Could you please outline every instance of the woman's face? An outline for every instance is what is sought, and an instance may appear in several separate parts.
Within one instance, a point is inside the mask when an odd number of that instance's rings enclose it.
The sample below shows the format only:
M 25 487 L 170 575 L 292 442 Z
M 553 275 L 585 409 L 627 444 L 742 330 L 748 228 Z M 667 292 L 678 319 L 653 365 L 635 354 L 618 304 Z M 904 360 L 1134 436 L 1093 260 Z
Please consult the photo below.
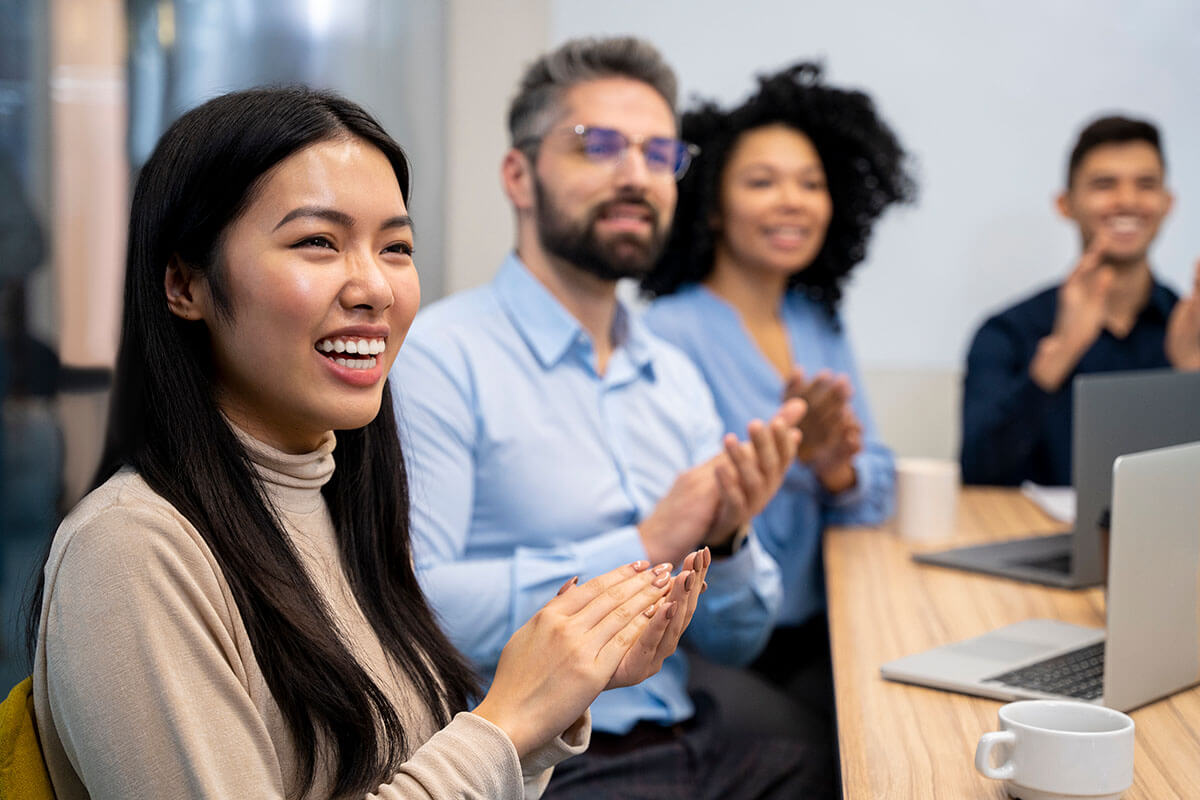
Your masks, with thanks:
M 739 267 L 786 277 L 807 267 L 820 251 L 831 219 L 833 208 L 822 163 L 812 141 L 801 132 L 780 123 L 746 131 L 736 140 L 721 179 L 717 245 L 718 256 L 725 256 Z
M 420 291 L 412 256 L 413 230 L 393 168 L 382 152 L 361 139 L 347 138 L 313 144 L 277 164 L 245 212 L 228 227 L 222 249 L 232 319 L 220 318 L 202 286 L 201 314 L 208 325 L 215 358 L 219 406 L 240 428 L 289 453 L 311 450 L 328 430 L 362 428 L 378 414 L 385 378 L 418 308 Z

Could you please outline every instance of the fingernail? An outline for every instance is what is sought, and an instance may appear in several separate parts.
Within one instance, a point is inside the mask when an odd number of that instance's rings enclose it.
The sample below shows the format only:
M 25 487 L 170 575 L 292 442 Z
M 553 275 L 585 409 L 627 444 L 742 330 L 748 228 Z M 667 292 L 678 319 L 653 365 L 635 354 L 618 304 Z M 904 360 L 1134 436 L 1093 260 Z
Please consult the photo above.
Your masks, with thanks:
M 694 573 L 688 573 L 684 581 L 684 590 L 690 592 L 692 587 L 694 583 Z
M 668 573 L 661 573 L 652 581 L 652 585 L 661 588 L 667 585 L 671 578 Z
M 561 587 L 556 594 L 556 596 L 560 596 L 563 594 L 578 582 L 578 576 L 574 576 L 564 583 Z
M 673 618 L 677 610 L 677 604 L 672 601 L 664 606 L 665 610 L 666 619 L 669 620 Z
M 650 566 L 648 561 L 644 560 L 639 560 L 631 563 L 630 565 L 635 571 L 640 572 L 646 569 Z
M 702 584 L 700 592 L 703 593 L 707 591 L 708 589 L 708 585 L 706 580 Z
M 653 573 L 657 575 L 661 575 L 665 573 L 669 573 L 671 570 L 673 565 L 669 562 L 665 562 L 658 565 L 653 569 Z
M 648 618 L 652 618 L 655 614 L 656 609 L 656 605 L 652 604 L 646 608 L 643 612 L 644 616 Z

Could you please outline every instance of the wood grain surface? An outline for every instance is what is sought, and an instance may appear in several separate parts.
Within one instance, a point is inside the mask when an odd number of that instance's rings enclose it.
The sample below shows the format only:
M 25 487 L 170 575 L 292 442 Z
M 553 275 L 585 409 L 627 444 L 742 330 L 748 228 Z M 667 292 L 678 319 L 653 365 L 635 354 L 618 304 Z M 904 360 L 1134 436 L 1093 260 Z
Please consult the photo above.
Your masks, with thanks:
M 1032 617 L 1047 617 L 1095 627 L 1104 626 L 1104 591 L 1057 589 L 915 563 L 909 556 L 919 548 L 933 549 L 1063 529 L 1013 489 L 967 488 L 960 496 L 956 538 L 927 545 L 902 540 L 887 526 L 877 529 L 833 529 L 827 533 L 824 549 L 844 797 L 856 800 L 1006 798 L 1002 783 L 977 774 L 973 761 L 977 741 L 984 732 L 996 729 L 1001 702 L 885 681 L 878 674 L 881 663 Z M 1135 781 L 1123 800 L 1200 800 L 1200 688 L 1194 688 L 1132 712 L 1136 724 Z

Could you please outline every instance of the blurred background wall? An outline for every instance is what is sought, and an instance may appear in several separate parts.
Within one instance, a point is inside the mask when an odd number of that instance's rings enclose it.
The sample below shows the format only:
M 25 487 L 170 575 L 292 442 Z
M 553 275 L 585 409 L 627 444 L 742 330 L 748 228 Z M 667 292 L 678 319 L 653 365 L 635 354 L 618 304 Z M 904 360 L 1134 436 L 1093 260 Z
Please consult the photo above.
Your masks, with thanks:
M 986 313 L 1065 274 L 1077 252 L 1074 230 L 1051 210 L 1070 144 L 1083 123 L 1098 113 L 1121 109 L 1161 123 L 1176 206 L 1152 255 L 1162 278 L 1183 288 L 1200 249 L 1200 228 L 1190 224 L 1200 207 L 1200 107 L 1193 101 L 1200 70 L 1200 4 L 1149 0 L 1135 7 L 1117 0 L 1015 0 L 1001 5 L 948 0 L 811 2 L 800 0 L 605 0 L 503 0 L 0 0 L 0 310 L 3 314 L 0 383 L 6 390 L 0 439 L 0 678 L 16 679 L 27 667 L 15 646 L 17 601 L 57 516 L 85 490 L 98 455 L 119 316 L 124 237 L 131 180 L 161 132 L 180 112 L 222 91 L 259 84 L 300 81 L 341 91 L 371 109 L 406 148 L 414 163 L 413 209 L 424 301 L 487 281 L 512 242 L 512 216 L 499 187 L 498 166 L 505 149 L 504 114 L 520 72 L 538 53 L 572 36 L 633 33 L 657 43 L 679 74 L 685 107 L 697 96 L 735 103 L 753 88 L 753 76 L 804 58 L 822 59 L 832 81 L 869 91 L 915 157 L 922 190 L 917 205 L 889 212 L 849 290 L 846 319 L 883 434 L 900 454 L 951 457 L 957 452 L 960 368 L 969 337 Z
M 961 368 L 970 337 L 986 314 L 1065 275 L 1079 251 L 1074 227 L 1058 218 L 1051 203 L 1063 184 L 1067 154 L 1081 126 L 1101 113 L 1119 110 L 1157 120 L 1164 134 L 1169 184 L 1176 192 L 1176 205 L 1151 256 L 1161 278 L 1177 288 L 1187 288 L 1200 246 L 1200 173 L 1200 107 L 1193 98 L 1200 75 L 1200 3 L 1150 0 L 1135 7 L 1119 0 L 1015 0 L 1005 3 L 964 3 L 953 0 L 814 2 L 810 0 L 609 0 L 603 3 L 547 0 L 548 47 L 573 36 L 626 33 L 644 36 L 658 45 L 680 76 L 683 106 L 701 97 L 736 103 L 753 89 L 753 76 L 809 57 L 824 61 L 830 81 L 867 90 L 916 159 L 921 186 L 917 205 L 890 211 L 878 227 L 867 261 L 859 267 L 848 290 L 845 319 L 883 435 L 901 455 L 957 457 Z M 510 219 L 497 189 L 488 214 L 471 216 L 471 258 L 447 260 L 447 286 L 457 288 L 484 281 L 511 240 Z M 501 134 L 481 134 L 476 149 L 497 165 L 504 144 Z M 502 80 L 506 58 L 489 73 L 488 83 L 512 88 L 519 71 Z M 492 192 L 497 167 L 482 176 L 480 191 Z M 531 21 L 540 25 L 542 9 L 528 8 Z M 460 219 L 451 205 L 450 226 Z
M 87 490 L 99 458 L 119 325 L 129 188 L 162 132 L 184 111 L 222 92 L 264 84 L 300 83 L 341 91 L 366 106 L 407 149 L 414 163 L 410 209 L 418 222 L 416 243 L 422 258 L 431 266 L 443 263 L 446 110 L 445 5 L 434 0 L 53 0 L 0 0 L 0 160 L 4 209 L 0 258 L 5 336 L 0 365 L 5 397 L 0 480 L 0 682 L 15 682 L 27 668 L 20 650 L 18 616 L 32 569 L 61 514 Z M 434 297 L 442 292 L 442 272 L 437 267 L 423 272 L 423 285 Z

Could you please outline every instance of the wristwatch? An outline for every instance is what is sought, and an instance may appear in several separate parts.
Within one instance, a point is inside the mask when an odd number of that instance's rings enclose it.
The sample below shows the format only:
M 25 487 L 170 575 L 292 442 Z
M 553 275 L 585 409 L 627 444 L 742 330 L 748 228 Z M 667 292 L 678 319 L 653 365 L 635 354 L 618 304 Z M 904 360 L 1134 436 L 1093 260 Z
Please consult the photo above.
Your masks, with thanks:
M 709 550 L 713 557 L 718 558 L 725 558 L 730 557 L 739 551 L 748 537 L 750 531 L 750 527 L 749 523 L 745 523 L 727 539 L 722 543 L 714 545 L 709 545 Z

